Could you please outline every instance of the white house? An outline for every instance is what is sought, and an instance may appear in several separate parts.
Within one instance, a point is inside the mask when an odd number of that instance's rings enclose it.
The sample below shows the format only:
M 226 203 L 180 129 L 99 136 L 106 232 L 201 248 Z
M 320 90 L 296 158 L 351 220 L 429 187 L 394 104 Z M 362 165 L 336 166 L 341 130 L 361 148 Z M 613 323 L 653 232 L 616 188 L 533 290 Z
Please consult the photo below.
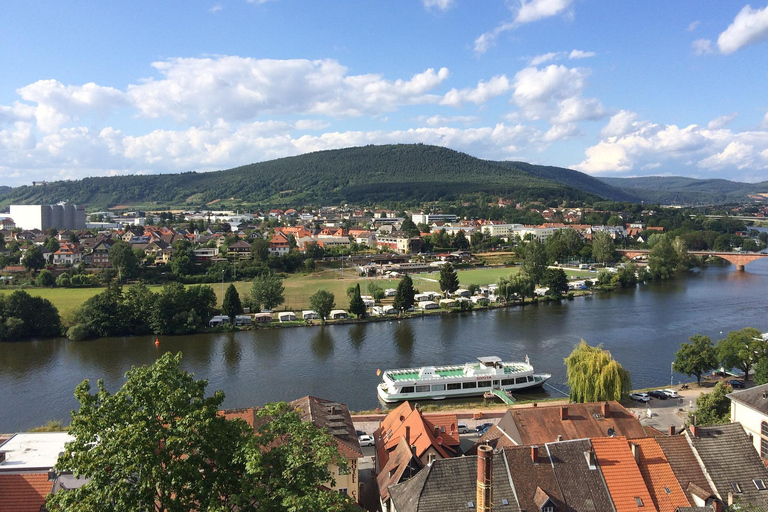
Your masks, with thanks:
M 751 437 L 754 447 L 763 459 L 768 461 L 768 383 L 748 389 L 736 391 L 726 396 L 731 400 L 731 421 L 741 423 L 747 433 Z

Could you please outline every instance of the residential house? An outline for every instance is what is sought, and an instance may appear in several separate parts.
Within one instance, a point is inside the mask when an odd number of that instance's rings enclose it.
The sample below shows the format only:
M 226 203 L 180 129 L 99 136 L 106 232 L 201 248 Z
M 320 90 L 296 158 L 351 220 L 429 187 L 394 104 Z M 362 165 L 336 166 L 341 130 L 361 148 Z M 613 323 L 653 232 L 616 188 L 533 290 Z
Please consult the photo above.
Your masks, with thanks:
M 82 253 L 79 244 L 68 242 L 61 242 L 59 250 L 53 253 L 52 263 L 57 266 L 71 266 L 79 264 L 82 260 Z
M 631 440 L 629 445 L 650 495 L 656 508 L 660 512 L 674 512 L 680 507 L 687 507 L 692 504 L 683 489 L 656 439 L 650 437 Z M 598 460 L 602 462 L 598 453 Z
M 702 469 L 690 444 L 684 435 L 670 435 L 668 436 L 658 436 L 654 439 L 662 451 L 679 484 L 684 491 L 689 502 L 693 505 L 702 507 L 712 505 L 717 501 L 717 497 L 712 490 L 709 482 Z
M 283 256 L 289 253 L 290 249 L 290 243 L 288 237 L 284 233 L 277 231 L 269 241 L 269 254 L 276 256 Z
M 624 437 L 602 437 L 590 439 L 599 466 L 617 512 L 636 512 L 644 508 L 652 511 L 654 506 L 653 500 L 645 484 L 633 452 Z M 687 506 L 687 500 L 683 501 L 682 505 Z
M 732 392 L 726 396 L 731 400 L 730 417 L 731 421 L 740 423 L 751 438 L 755 449 L 764 460 L 768 461 L 768 383 L 751 388 Z
M 417 237 L 409 237 L 405 234 L 401 232 L 394 232 L 387 234 L 380 234 L 376 240 L 376 247 L 380 249 L 391 251 L 402 254 L 406 254 L 414 252 L 420 252 L 422 244 L 421 238 Z
M 115 242 L 111 239 L 106 237 L 102 237 L 98 239 L 92 239 L 96 242 L 88 243 L 89 251 L 85 253 L 83 258 L 87 265 L 90 265 L 96 267 L 110 267 L 111 265 L 109 261 L 109 250 Z M 87 244 L 83 243 L 84 247 Z
M 233 259 L 250 259 L 251 255 L 250 250 L 251 245 L 247 242 L 243 240 L 240 240 L 236 242 L 231 244 L 227 248 L 227 257 Z

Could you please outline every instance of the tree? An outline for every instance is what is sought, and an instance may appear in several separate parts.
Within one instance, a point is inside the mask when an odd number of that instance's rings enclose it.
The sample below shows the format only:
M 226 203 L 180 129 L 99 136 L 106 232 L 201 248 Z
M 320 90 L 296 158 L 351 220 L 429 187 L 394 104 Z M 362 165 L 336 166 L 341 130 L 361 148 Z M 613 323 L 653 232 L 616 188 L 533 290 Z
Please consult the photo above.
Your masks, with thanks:
M 310 296 L 310 304 L 312 308 L 319 316 L 323 325 L 324 325 L 331 312 L 335 306 L 335 299 L 333 294 L 324 289 L 320 289 Z
M 116 270 L 117 268 L 120 281 L 134 277 L 138 274 L 138 265 L 139 261 L 136 257 L 130 244 L 121 240 L 114 243 L 109 250 L 109 261 Z
M 554 297 L 559 297 L 568 292 L 568 279 L 563 269 L 554 269 L 546 268 L 542 281 L 542 285 L 549 287 L 548 294 Z
M 49 338 L 61 335 L 61 323 L 58 311 L 51 302 L 40 297 L 33 297 L 23 290 L 18 290 L 9 295 L 0 295 L 0 341 L 16 341 L 37 338 Z
M 456 271 L 451 263 L 447 262 L 440 268 L 439 281 L 440 288 L 445 297 L 454 292 L 459 288 L 459 279 Z
M 49 495 L 47 505 L 48 510 L 88 512 L 106 510 L 118 511 L 150 510 L 161 511 L 218 510 L 257 510 L 244 501 L 248 490 L 246 481 L 247 449 L 253 438 L 251 429 L 243 420 L 230 421 L 217 413 L 225 397 L 221 391 L 205 397 L 206 380 L 194 380 L 192 375 L 180 369 L 181 354 L 174 356 L 167 352 L 151 366 L 135 367 L 128 371 L 125 384 L 114 395 L 106 390 L 102 381 L 98 381 L 96 394 L 92 394 L 88 379 L 84 381 L 74 390 L 81 407 L 72 416 L 69 432 L 73 437 L 57 460 L 56 471 L 72 472 L 88 480 L 83 486 Z
M 131 334 L 131 325 L 129 316 L 123 302 L 122 288 L 119 283 L 113 282 L 102 292 L 86 300 L 74 315 L 75 320 L 74 324 L 67 332 L 67 336 L 74 341 L 95 337 L 107 337 Z
M 410 217 L 406 216 L 404 220 L 401 225 L 400 230 L 405 233 L 409 237 L 416 237 L 420 235 L 419 229 Z
M 400 281 L 397 287 L 393 305 L 395 309 L 401 312 L 410 308 L 414 305 L 415 289 L 414 291 L 412 279 L 409 275 L 405 275 Z
M 284 294 L 285 290 L 280 277 L 273 272 L 265 272 L 258 276 L 254 279 L 251 291 L 251 296 L 254 302 L 258 304 L 263 308 L 271 310 L 281 304 L 285 301 Z
M 694 335 L 689 338 L 691 343 L 682 343 L 680 349 L 676 352 L 673 364 L 673 370 L 679 373 L 697 377 L 697 385 L 701 385 L 701 376 L 705 373 L 717 367 L 718 363 L 717 352 L 710 338 L 702 335 Z
M 545 270 L 547 266 L 547 259 L 546 248 L 539 240 L 535 238 L 525 243 L 523 251 L 523 255 L 522 270 L 526 273 L 537 283 L 541 282 Z
M 379 285 L 374 281 L 369 281 L 367 286 L 368 292 L 374 299 L 374 300 L 379 301 L 385 298 L 385 292 L 380 285 Z
M 47 287 L 51 287 L 55 286 L 56 282 L 56 278 L 51 272 L 44 268 L 38 275 L 35 282 L 37 286 Z
M 697 408 L 695 414 L 697 425 L 703 426 L 721 424 L 730 422 L 730 399 L 727 398 L 727 394 L 732 392 L 732 388 L 726 385 L 722 382 L 718 382 L 711 393 L 703 393 L 697 398 L 696 402 Z
M 768 357 L 768 342 L 763 340 L 760 331 L 754 328 L 748 327 L 740 330 L 729 332 L 726 338 L 718 341 L 717 346 L 717 354 L 721 364 L 726 368 L 738 368 L 744 372 L 744 381 L 749 380 L 749 373 L 753 366 L 759 361 Z
M 354 291 L 350 300 L 349 307 L 349 312 L 355 315 L 359 318 L 364 318 L 366 313 L 366 307 L 361 295 L 359 282 L 355 287 Z
M 22 261 L 22 265 L 29 271 L 39 270 L 45 266 L 45 259 L 41 248 L 36 245 L 31 245 L 25 252 Z
M 230 319 L 232 324 L 234 325 L 236 316 L 243 313 L 243 309 L 238 292 L 234 285 L 235 284 L 230 284 L 225 293 L 222 304 L 222 310 Z
M 605 264 L 614 260 L 614 242 L 610 235 L 604 231 L 599 231 L 594 233 L 592 243 L 592 256 L 596 261 Z
M 651 275 L 654 279 L 667 279 L 673 276 L 678 267 L 678 254 L 675 249 L 668 236 L 662 235 L 649 251 L 648 260 L 648 268 Z
M 603 349 L 601 345 L 594 347 L 582 340 L 565 360 L 567 368 L 567 383 L 570 387 L 570 401 L 579 403 L 588 402 L 596 402 L 608 400 L 619 400 L 627 395 L 631 388 L 630 374 L 616 361 L 612 357 L 609 351 Z
M 59 250 L 60 246 L 59 242 L 54 238 L 52 237 L 46 240 L 44 245 L 48 253 L 53 253 Z

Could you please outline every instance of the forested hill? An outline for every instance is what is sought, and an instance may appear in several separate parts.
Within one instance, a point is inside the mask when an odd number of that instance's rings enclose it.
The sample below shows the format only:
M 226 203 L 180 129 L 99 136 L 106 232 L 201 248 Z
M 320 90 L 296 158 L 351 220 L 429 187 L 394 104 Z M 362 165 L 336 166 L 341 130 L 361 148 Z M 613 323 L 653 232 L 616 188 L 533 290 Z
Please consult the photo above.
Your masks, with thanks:
M 453 199 L 465 194 L 483 192 L 517 200 L 542 199 L 593 200 L 599 195 L 608 199 L 622 199 L 612 194 L 603 196 L 594 186 L 586 192 L 568 183 L 575 180 L 553 181 L 557 168 L 537 172 L 538 166 L 487 161 L 445 148 L 418 144 L 359 147 L 318 152 L 253 164 L 218 172 L 89 178 L 78 181 L 56 182 L 42 186 L 23 186 L 15 189 L 0 199 L 1 204 L 44 204 L 63 200 L 98 208 L 121 204 L 200 205 L 213 201 L 232 198 L 236 202 L 269 205 L 329 204 L 347 203 L 370 204 L 392 201 L 416 203 L 441 199 Z M 604 191 L 621 193 L 605 185 Z M 560 169 L 568 174 L 576 172 Z
M 646 202 L 664 204 L 715 204 L 743 202 L 748 200 L 748 196 L 768 193 L 768 181 L 759 183 L 743 183 L 720 179 L 698 179 L 682 177 L 666 177 L 655 176 L 651 177 L 623 178 L 600 178 L 607 184 L 620 189 Z
M 0 186 L 0 197 L 1 197 L 8 193 L 12 190 L 12 188 L 7 186 Z

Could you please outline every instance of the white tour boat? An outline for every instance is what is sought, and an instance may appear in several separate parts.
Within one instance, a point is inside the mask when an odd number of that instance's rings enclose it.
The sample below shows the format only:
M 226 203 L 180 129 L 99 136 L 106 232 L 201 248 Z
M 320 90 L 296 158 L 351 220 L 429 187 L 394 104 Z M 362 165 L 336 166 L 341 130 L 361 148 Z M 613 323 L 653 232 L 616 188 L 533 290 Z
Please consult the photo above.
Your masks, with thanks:
M 477 357 L 478 362 L 472 362 L 461 365 L 439 366 L 427 366 L 420 368 L 387 370 L 383 371 L 383 382 L 378 385 L 378 395 L 385 402 L 428 399 L 437 400 L 453 397 L 481 396 L 488 392 L 501 392 L 516 391 L 541 386 L 550 378 L 552 374 L 534 374 L 534 370 L 527 357 L 525 362 L 503 362 L 498 356 Z

